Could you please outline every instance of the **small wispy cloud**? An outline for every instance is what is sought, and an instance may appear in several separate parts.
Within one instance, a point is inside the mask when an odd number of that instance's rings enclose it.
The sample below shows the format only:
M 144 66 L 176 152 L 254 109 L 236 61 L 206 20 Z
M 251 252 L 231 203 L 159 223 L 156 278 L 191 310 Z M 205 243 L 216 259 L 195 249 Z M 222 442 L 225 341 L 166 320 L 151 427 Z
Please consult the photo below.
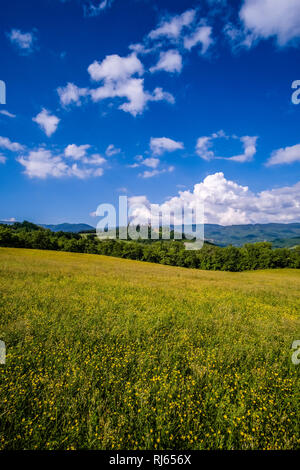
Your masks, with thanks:
M 21 30 L 17 29 L 12 29 L 7 35 L 10 41 L 17 49 L 22 55 L 28 55 L 32 53 L 34 51 L 36 42 L 36 30 L 35 30 L 28 32 L 22 32 Z
M 117 148 L 112 144 L 110 144 L 107 148 L 105 152 L 106 156 L 110 157 L 114 155 L 119 154 L 121 151 L 121 149 Z
M 89 1 L 91 2 L 84 4 L 83 8 L 84 10 L 84 16 L 87 17 L 95 17 L 99 15 L 105 10 L 111 6 L 114 0 L 101 0 L 100 2 L 98 1 L 97 3 Z
M 0 148 L 1 148 L 12 151 L 13 152 L 18 152 L 23 150 L 24 148 L 24 146 L 16 142 L 12 142 L 9 138 L 0 136 Z
M 183 149 L 184 147 L 183 143 L 174 140 L 166 137 L 156 138 L 152 137 L 150 141 L 150 148 L 154 156 L 155 155 L 161 155 L 166 152 L 172 152 L 174 151 Z
M 1 114 L 8 117 L 13 118 L 17 117 L 16 116 L 16 115 L 11 113 L 6 110 L 0 110 L 0 114 Z

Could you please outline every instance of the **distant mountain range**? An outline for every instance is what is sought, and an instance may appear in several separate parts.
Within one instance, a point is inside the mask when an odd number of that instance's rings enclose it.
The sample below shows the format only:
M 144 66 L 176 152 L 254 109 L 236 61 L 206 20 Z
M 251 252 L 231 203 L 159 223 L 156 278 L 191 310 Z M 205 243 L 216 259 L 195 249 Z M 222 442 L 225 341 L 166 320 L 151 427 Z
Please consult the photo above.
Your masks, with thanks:
M 250 243 L 266 241 L 273 242 L 273 247 L 291 247 L 300 244 L 300 223 L 282 224 L 272 224 L 235 225 L 231 226 L 225 226 L 210 224 L 205 224 L 205 239 L 217 245 L 223 246 L 228 245 L 241 246 L 246 243 Z
M 273 242 L 274 247 L 292 247 L 300 244 L 300 223 L 284 224 L 258 224 L 223 226 L 215 224 L 205 224 L 205 240 L 220 246 L 232 245 L 237 246 L 241 246 L 247 243 L 251 243 L 265 241 Z M 63 231 L 77 233 L 83 231 L 92 231 L 96 229 L 88 224 L 73 224 L 63 223 L 65 224 L 53 225 L 44 225 L 42 226 L 56 232 L 59 231 Z
M 93 227 L 87 224 L 79 224 L 61 223 L 63 224 L 53 225 L 49 225 L 41 224 L 39 225 L 54 232 L 60 232 L 58 231 L 77 233 L 84 231 L 91 231 L 91 230 L 95 231 L 95 227 Z
M 291 248 L 300 245 L 300 223 L 281 224 L 279 223 L 272 223 L 268 224 L 255 224 L 241 225 L 223 226 L 215 224 L 205 224 L 205 240 L 219 246 L 226 246 L 228 245 L 241 246 L 247 243 L 252 243 L 266 241 L 272 242 L 274 247 L 287 247 Z M 40 224 L 40 226 L 55 232 L 59 231 L 77 233 L 87 231 L 95 231 L 95 227 L 82 223 L 78 224 L 62 223 L 63 224 L 53 225 Z M 0 224 L 7 224 L 11 225 L 15 222 L 0 221 Z M 190 233 L 192 229 L 191 225 L 185 233 Z

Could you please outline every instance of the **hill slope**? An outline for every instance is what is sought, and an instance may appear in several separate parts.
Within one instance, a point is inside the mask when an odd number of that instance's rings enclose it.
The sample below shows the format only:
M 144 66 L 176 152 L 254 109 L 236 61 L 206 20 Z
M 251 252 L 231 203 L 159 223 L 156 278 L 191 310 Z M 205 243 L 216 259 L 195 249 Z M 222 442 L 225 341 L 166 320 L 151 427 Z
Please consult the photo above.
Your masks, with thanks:
M 7 362 L 0 375 L 0 449 L 179 449 L 299 449 L 300 377 L 297 368 L 291 361 L 291 343 L 300 337 L 299 301 L 300 272 L 287 270 L 240 273 L 209 272 L 144 263 L 94 255 L 0 248 L 0 283 L 1 287 L 0 338 L 7 342 Z

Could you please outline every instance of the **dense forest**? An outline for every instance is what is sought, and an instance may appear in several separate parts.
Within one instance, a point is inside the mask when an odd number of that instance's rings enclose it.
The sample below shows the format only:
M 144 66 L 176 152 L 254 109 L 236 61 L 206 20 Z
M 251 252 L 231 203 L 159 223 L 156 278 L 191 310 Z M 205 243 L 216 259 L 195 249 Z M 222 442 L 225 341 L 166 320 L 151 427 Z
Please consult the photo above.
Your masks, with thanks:
M 272 249 L 272 244 L 268 242 L 263 242 L 247 244 L 240 248 L 232 246 L 221 247 L 206 243 L 200 251 L 186 251 L 183 241 L 167 240 L 140 240 L 136 241 L 110 240 L 100 240 L 92 233 L 80 234 L 61 232 L 53 232 L 26 221 L 22 223 L 16 223 L 12 225 L 0 225 L 0 246 L 62 251 L 82 253 L 98 254 L 175 266 L 208 270 L 239 271 L 275 268 L 300 268 L 300 246 L 293 249 L 283 248 Z

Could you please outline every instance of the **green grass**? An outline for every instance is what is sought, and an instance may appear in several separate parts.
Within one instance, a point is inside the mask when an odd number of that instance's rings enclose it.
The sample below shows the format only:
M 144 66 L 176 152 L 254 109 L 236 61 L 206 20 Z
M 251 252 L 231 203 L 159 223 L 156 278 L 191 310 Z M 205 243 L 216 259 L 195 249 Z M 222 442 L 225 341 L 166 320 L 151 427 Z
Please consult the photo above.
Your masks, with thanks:
M 300 272 L 295 270 L 281 270 L 240 273 L 216 272 L 177 268 L 92 255 L 0 248 L 0 338 L 7 343 L 7 364 L 0 366 L 0 449 L 300 449 L 300 367 L 291 363 L 291 343 L 300 337 Z

